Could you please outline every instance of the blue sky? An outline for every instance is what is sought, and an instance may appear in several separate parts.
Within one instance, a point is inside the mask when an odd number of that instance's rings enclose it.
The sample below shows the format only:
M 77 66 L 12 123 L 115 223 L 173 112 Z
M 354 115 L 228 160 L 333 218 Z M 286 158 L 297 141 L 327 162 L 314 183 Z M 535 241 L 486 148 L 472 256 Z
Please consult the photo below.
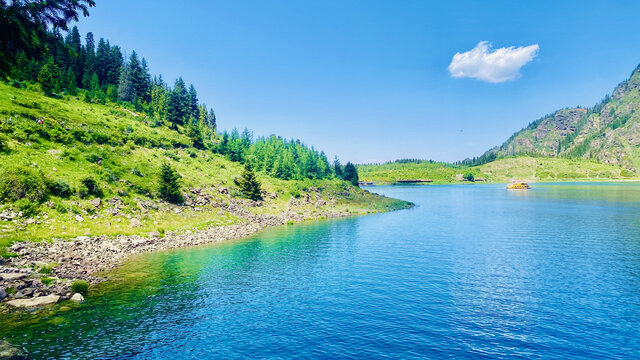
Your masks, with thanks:
M 419 158 L 453 161 L 480 155 L 532 121 L 559 108 L 578 105 L 591 106 L 608 93 L 640 63 L 639 1 L 310 1 L 149 1 L 99 0 L 90 17 L 79 20 L 79 29 L 84 33 L 90 31 L 146 58 L 153 74 L 160 74 L 171 83 L 179 76 L 196 87 L 200 100 L 216 110 L 220 128 L 247 127 L 257 136 L 272 134 L 297 138 L 347 162 L 379 162 L 401 158 Z M 471 51 L 481 42 L 488 41 L 485 56 L 496 49 L 514 47 L 514 51 L 524 51 L 510 70 L 492 69 L 490 64 L 462 63 L 453 68 L 473 77 L 453 77 L 449 70 L 454 54 Z M 490 81 L 514 78 L 503 82 Z

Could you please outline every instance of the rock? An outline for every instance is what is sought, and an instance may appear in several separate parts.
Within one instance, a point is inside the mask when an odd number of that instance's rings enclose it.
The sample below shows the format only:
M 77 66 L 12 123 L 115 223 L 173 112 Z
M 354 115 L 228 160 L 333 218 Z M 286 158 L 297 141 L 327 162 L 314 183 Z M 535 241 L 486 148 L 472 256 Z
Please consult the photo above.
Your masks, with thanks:
M 71 298 L 70 300 L 77 303 L 81 303 L 84 302 L 84 297 L 79 293 L 75 293 Z
M 101 204 L 101 200 L 100 198 L 96 198 L 92 200 L 91 199 L 91 203 L 94 207 L 99 208 Z
M 19 299 L 15 300 L 7 301 L 7 304 L 16 307 L 28 307 L 43 306 L 47 305 L 56 304 L 61 296 L 52 294 L 50 295 L 37 297 L 25 299 Z
M 79 222 L 81 222 L 85 219 L 80 215 L 79 214 L 75 216 L 75 220 Z
M 88 236 L 79 236 L 74 239 L 77 241 L 85 241 L 90 240 L 90 237 Z
M 0 360 L 28 360 L 28 354 L 23 348 L 15 346 L 5 341 L 0 341 Z
M 26 220 L 24 224 L 27 225 L 33 224 L 37 222 L 37 220 L 33 218 L 30 218 Z
M 153 231 L 148 233 L 149 237 L 160 237 L 160 233 L 157 231 Z
M 132 218 L 130 221 L 130 225 L 128 225 L 132 228 L 137 228 L 142 226 L 142 223 L 136 218 Z
M 0 301 L 1 301 L 8 296 L 8 295 L 4 288 L 0 288 Z
M 7 281 L 12 281 L 21 279 L 26 278 L 28 274 L 24 273 L 2 273 L 0 276 L 1 279 Z

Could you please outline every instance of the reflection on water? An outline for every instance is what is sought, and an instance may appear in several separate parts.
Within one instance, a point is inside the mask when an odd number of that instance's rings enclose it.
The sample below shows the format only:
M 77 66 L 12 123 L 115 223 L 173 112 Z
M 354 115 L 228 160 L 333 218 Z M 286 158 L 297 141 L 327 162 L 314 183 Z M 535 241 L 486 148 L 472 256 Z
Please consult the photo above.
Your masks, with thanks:
M 637 330 L 640 326 L 640 188 L 639 184 L 534 184 L 532 191 L 507 191 L 503 185 L 473 185 L 378 187 L 373 190 L 418 203 L 414 209 L 357 218 L 310 223 L 273 229 L 243 240 L 208 246 L 138 256 L 112 275 L 120 280 L 101 284 L 87 302 L 69 311 L 29 314 L 0 322 L 2 338 L 24 346 L 38 359 L 167 359 L 271 357 L 280 358 L 352 357 L 377 358 L 384 355 L 397 358 L 637 358 L 640 354 Z

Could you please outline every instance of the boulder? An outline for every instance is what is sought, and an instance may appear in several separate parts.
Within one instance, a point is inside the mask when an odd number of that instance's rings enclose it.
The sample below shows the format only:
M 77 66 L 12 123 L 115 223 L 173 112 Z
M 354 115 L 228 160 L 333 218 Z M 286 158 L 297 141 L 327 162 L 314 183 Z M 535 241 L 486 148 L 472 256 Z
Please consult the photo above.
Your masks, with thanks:
M 128 225 L 132 228 L 135 228 L 143 226 L 139 219 L 135 218 L 132 218 L 130 221 L 130 225 Z
M 7 301 L 7 304 L 16 307 L 32 307 L 49 305 L 56 304 L 61 296 L 52 294 L 50 295 L 37 297 L 24 299 L 19 299 L 15 300 Z
M 92 200 L 91 199 L 91 203 L 94 207 L 99 208 L 101 205 L 101 200 L 100 198 L 96 198 Z
M 1 273 L 0 275 L 0 279 L 7 281 L 19 280 L 20 279 L 26 278 L 28 274 L 24 273 Z
M 8 296 L 8 295 L 5 289 L 4 288 L 0 288 L 0 301 L 1 301 Z
M 23 348 L 15 346 L 5 341 L 0 341 L 0 360 L 28 360 L 29 358 L 27 352 Z
M 75 216 L 75 220 L 79 222 L 81 222 L 85 219 L 80 215 L 79 214 Z
M 84 302 L 84 298 L 80 293 L 76 293 L 69 299 L 72 301 L 77 303 L 81 303 Z

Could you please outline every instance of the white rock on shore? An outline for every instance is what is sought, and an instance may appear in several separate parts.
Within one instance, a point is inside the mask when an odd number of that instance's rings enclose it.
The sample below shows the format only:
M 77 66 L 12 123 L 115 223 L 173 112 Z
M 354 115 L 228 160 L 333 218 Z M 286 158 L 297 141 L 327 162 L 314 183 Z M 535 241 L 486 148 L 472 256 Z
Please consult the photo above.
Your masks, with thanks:
M 24 299 L 19 299 L 7 301 L 7 304 L 16 307 L 30 307 L 43 306 L 47 305 L 56 304 L 61 296 L 52 294 L 50 295 L 37 297 Z
M 79 293 L 75 293 L 71 298 L 70 300 L 77 303 L 81 303 L 84 302 L 84 297 Z

